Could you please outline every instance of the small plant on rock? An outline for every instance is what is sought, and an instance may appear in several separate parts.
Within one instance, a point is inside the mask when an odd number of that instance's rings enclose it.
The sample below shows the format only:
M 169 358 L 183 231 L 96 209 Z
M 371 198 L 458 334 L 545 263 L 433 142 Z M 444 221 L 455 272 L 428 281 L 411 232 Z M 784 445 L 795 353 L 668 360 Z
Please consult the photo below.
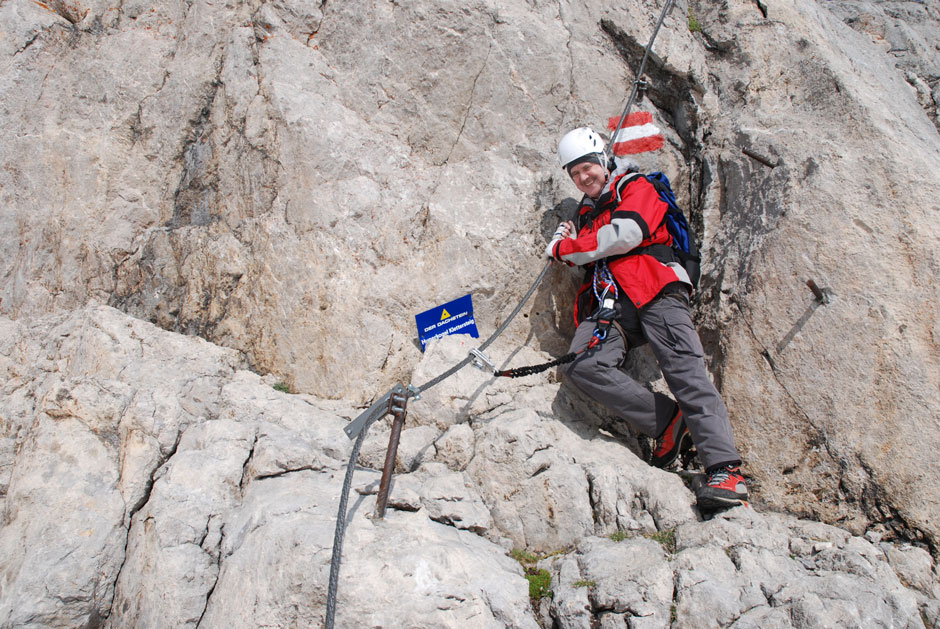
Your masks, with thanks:
M 677 545 L 676 540 L 675 529 L 666 529 L 647 535 L 648 538 L 661 544 L 662 546 L 668 553 L 673 554 L 676 552 Z
M 592 580 L 578 580 L 573 583 L 574 588 L 590 588 L 596 586 L 596 582 Z
M 612 541 L 616 542 L 620 542 L 625 540 L 630 537 L 626 531 L 618 530 L 610 535 L 609 537 Z
M 701 25 L 697 20 L 693 14 L 691 5 L 688 10 L 688 25 L 689 31 L 693 33 L 702 31 Z
M 529 596 L 533 603 L 536 603 L 544 597 L 551 597 L 553 593 L 550 588 L 551 582 L 551 578 L 550 574 L 547 570 L 530 568 L 526 572 L 526 578 L 529 582 Z
M 551 582 L 551 574 L 546 570 L 535 567 L 539 561 L 547 556 L 551 556 L 559 553 L 551 553 L 545 556 L 538 556 L 523 549 L 516 548 L 509 553 L 511 557 L 521 564 L 525 572 L 525 577 L 529 583 L 529 595 L 533 606 L 537 606 L 538 602 L 545 597 L 551 597 L 553 594 L 550 588 Z
M 517 561 L 524 567 L 532 566 L 538 562 L 539 558 L 523 549 L 514 548 L 510 553 L 510 557 Z
M 277 383 L 272 386 L 277 391 L 285 393 L 290 393 L 290 388 L 286 383 L 282 382 Z

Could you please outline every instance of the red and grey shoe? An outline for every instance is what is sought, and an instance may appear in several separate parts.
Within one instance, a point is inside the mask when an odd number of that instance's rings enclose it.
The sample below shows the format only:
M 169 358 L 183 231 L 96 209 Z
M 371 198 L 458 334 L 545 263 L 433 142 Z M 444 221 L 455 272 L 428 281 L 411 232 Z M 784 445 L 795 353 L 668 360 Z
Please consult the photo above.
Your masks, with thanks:
M 676 413 L 663 433 L 657 440 L 650 461 L 651 465 L 661 468 L 666 468 L 673 464 L 681 454 L 691 449 L 692 445 L 692 439 L 681 409 L 677 408 Z
M 696 491 L 697 503 L 699 508 L 707 510 L 723 509 L 745 503 L 748 498 L 747 485 L 738 465 L 721 467 L 708 473 L 706 483 Z

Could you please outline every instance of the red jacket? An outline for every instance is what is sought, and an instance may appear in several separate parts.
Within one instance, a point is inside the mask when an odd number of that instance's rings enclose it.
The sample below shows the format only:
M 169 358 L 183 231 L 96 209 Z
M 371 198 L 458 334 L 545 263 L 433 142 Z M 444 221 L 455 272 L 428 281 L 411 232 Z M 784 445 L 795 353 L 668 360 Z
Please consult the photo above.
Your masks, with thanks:
M 660 199 L 654 186 L 642 175 L 635 173 L 613 174 L 601 195 L 596 201 L 585 197 L 579 209 L 577 236 L 558 241 L 553 250 L 554 257 L 569 264 L 581 266 L 587 265 L 588 272 L 585 283 L 579 292 L 575 310 L 576 323 L 591 315 L 596 305 L 592 288 L 594 262 L 605 259 L 618 287 L 620 303 L 639 309 L 649 303 L 670 284 L 680 283 L 689 291 L 692 285 L 687 272 L 671 254 L 672 239 L 663 220 L 669 206 Z M 644 249 L 654 245 L 667 245 L 653 250 Z

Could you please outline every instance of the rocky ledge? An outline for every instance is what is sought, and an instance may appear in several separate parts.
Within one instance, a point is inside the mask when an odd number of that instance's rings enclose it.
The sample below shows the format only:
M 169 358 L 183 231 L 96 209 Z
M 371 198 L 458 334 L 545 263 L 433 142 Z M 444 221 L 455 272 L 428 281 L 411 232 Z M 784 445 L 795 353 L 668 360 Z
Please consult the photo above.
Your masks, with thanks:
M 550 375 L 510 381 L 467 368 L 411 403 L 385 520 L 371 517 L 389 426 L 381 421 L 370 430 L 355 473 L 338 588 L 337 626 L 510 627 L 935 627 L 940 621 L 940 589 L 935 560 L 925 549 L 870 532 L 861 537 L 829 525 L 765 511 L 758 503 L 705 518 L 695 509 L 688 476 L 651 468 L 641 461 L 637 439 L 622 433 Z M 342 428 L 361 411 L 349 403 L 281 392 L 275 379 L 248 371 L 235 351 L 168 331 L 94 303 L 75 313 L 15 321 L 0 318 L 0 420 L 0 627 L 205 627 L 318 626 L 323 622 L 336 512 L 351 444 Z M 456 335 L 433 343 L 413 377 L 421 383 L 466 355 L 471 338 Z M 534 363 L 547 357 L 531 350 L 513 351 L 496 343 L 491 355 L 501 363 Z

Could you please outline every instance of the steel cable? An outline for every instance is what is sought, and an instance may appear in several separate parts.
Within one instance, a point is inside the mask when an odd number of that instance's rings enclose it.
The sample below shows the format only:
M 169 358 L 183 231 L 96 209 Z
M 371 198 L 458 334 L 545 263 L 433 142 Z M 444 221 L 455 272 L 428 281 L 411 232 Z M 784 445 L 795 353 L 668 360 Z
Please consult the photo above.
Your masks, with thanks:
M 335 615 L 340 563 L 347 516 L 347 504 L 354 471 L 360 449 L 368 430 L 368 425 L 360 433 L 354 445 L 345 475 L 338 511 L 333 544 L 327 599 L 325 625 L 326 629 L 333 629 Z
M 358 454 L 369 427 L 368 423 L 361 431 L 353 448 L 345 476 L 338 511 L 333 544 L 326 608 L 325 628 L 330 629 L 334 627 L 339 574 L 347 513 L 348 498 Z M 481 346 L 481 350 L 490 345 L 508 326 L 539 286 L 550 268 L 551 261 L 548 261 L 535 281 L 509 316 Z M 410 396 L 416 396 L 445 380 L 471 362 L 472 356 L 468 357 L 438 376 L 417 388 L 407 390 Z
M 508 317 L 486 341 L 479 348 L 480 351 L 485 350 L 508 326 L 536 290 L 544 278 L 551 266 L 551 260 L 544 265 L 541 272 L 518 304 Z M 418 395 L 423 392 L 438 384 L 452 375 L 464 367 L 471 362 L 472 358 L 469 356 L 462 361 L 448 370 L 426 383 L 415 389 Z
M 355 466 L 362 443 L 368 428 L 368 424 L 361 431 L 355 444 L 348 464 L 339 506 L 333 544 L 326 610 L 325 629 L 333 629 L 336 607 L 336 598 L 343 541 L 345 529 L 347 503 Z M 654 41 L 672 4 L 672 0 L 666 0 L 660 17 L 648 43 L 634 82 L 634 85 L 618 124 L 605 151 L 608 158 L 612 157 L 614 139 L 625 122 L 637 94 L 644 70 Z M 535 291 L 547 273 L 551 265 L 551 260 L 545 265 L 533 284 L 510 315 L 480 347 L 480 351 L 485 349 L 501 335 Z M 407 395 L 415 397 L 448 378 L 471 362 L 473 356 L 469 356 L 443 373 L 417 388 L 409 387 Z M 570 362 L 572 355 L 567 355 L 551 363 Z M 534 369 L 530 368 L 517 368 L 520 372 L 524 370 L 528 371 Z
M 624 124 L 638 92 L 640 83 L 654 42 L 669 10 L 672 4 L 672 0 L 666 0 L 658 21 L 647 45 L 640 65 L 638 69 L 632 90 L 617 126 L 611 137 L 610 141 L 605 149 L 605 155 L 609 160 L 613 154 L 613 149 L 614 141 L 618 132 Z

